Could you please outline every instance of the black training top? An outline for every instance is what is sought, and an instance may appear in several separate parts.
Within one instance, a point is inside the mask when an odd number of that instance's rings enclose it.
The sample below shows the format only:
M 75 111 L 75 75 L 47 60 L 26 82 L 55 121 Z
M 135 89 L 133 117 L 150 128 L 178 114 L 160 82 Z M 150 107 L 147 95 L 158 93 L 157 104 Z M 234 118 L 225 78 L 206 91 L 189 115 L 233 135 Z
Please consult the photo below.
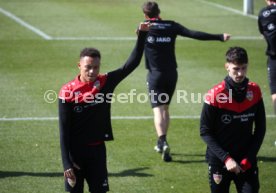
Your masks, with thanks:
M 271 5 L 264 8 L 260 11 L 258 19 L 258 25 L 260 33 L 264 35 L 265 38 L 267 43 L 267 47 L 266 54 L 272 56 L 276 56 L 276 4 L 272 5 Z
M 109 140 L 113 140 L 111 121 L 111 114 L 110 112 L 113 92 L 116 86 L 139 65 L 143 54 L 144 45 L 146 34 L 146 32 L 139 32 L 138 39 L 136 45 L 126 63 L 121 67 L 106 74 L 100 74 L 94 82 L 81 82 L 78 76 L 73 80 L 64 85 L 60 90 L 59 99 L 59 117 L 60 139 L 62 158 L 64 169 L 72 168 L 72 160 L 70 159 L 70 155 L 72 148 L 81 147 L 89 145 L 97 144 L 97 143 Z
M 177 64 L 175 54 L 175 42 L 177 35 L 200 40 L 218 40 L 223 41 L 224 39 L 223 34 L 210 34 L 203 32 L 190 30 L 183 26 L 173 21 L 155 19 L 157 20 L 147 20 L 152 23 L 152 25 L 146 39 L 145 52 L 146 69 L 150 70 L 161 71 L 174 70 L 177 68 Z
M 201 116 L 200 125 L 200 134 L 202 138 L 207 144 L 206 158 L 209 163 L 214 164 L 224 164 L 224 162 L 227 158 L 229 156 L 239 163 L 242 159 L 247 158 L 253 166 L 256 164 L 256 157 L 262 143 L 266 129 L 266 122 L 264 106 L 260 89 L 257 83 L 249 82 L 247 87 L 246 96 L 243 101 L 238 102 L 233 98 L 231 93 L 226 87 L 225 80 L 212 88 L 208 93 L 206 97 Z

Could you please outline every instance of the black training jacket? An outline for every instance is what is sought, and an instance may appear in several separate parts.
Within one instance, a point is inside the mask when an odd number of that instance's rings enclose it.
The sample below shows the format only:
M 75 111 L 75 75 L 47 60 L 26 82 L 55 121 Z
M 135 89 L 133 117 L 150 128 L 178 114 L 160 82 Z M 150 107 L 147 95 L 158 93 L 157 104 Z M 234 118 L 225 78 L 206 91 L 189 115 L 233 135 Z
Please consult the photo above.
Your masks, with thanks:
M 264 38 L 265 38 L 267 43 L 267 47 L 266 54 L 272 56 L 276 56 L 276 5 L 272 5 L 264 8 L 260 11 L 258 18 L 258 25 L 260 33 L 263 34 Z
M 209 34 L 204 32 L 196 31 L 191 30 L 173 21 L 165 20 L 149 20 L 152 24 L 149 32 L 147 36 L 145 48 L 145 61 L 147 70 L 161 71 L 174 70 L 177 68 L 177 64 L 175 54 L 175 42 L 177 35 L 200 40 L 218 40 L 223 41 L 223 34 Z
M 200 135 L 207 145 L 206 156 L 207 161 L 211 164 L 223 164 L 227 157 L 230 156 L 239 163 L 242 159 L 247 158 L 253 166 L 256 164 L 256 157 L 262 143 L 266 129 L 266 122 L 264 106 L 260 88 L 256 83 L 250 82 L 248 84 L 246 98 L 240 103 L 236 102 L 231 96 L 231 90 L 228 91 L 225 86 L 225 81 L 223 81 L 211 89 L 206 96 L 201 115 L 200 122 Z
M 138 39 L 136 45 L 126 63 L 121 67 L 113 71 L 106 74 L 99 74 L 97 78 L 94 82 L 90 82 L 84 83 L 79 81 L 79 76 L 66 84 L 61 88 L 59 96 L 59 117 L 60 139 L 62 158 L 64 169 L 72 168 L 72 163 L 70 159 L 70 152 L 73 147 L 81 147 L 103 141 L 113 140 L 111 121 L 111 114 L 110 112 L 113 92 L 116 86 L 139 65 L 143 54 L 144 45 L 146 34 L 146 32 L 139 32 Z

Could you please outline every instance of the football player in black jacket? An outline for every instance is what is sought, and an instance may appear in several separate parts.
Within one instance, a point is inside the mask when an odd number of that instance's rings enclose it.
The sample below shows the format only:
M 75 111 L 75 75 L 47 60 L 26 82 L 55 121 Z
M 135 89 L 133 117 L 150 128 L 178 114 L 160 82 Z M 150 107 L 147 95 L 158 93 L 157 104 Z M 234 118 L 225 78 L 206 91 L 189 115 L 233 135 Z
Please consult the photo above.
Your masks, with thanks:
M 228 193 L 231 181 L 233 180 L 239 193 L 257 193 L 259 189 L 259 185 L 257 161 L 257 154 L 262 144 L 265 135 L 266 127 L 266 122 L 265 111 L 261 91 L 259 87 L 256 83 L 250 81 L 246 76 L 248 65 L 248 59 L 246 50 L 240 47 L 231 47 L 226 54 L 226 62 L 225 67 L 228 72 L 228 74 L 223 81 L 212 88 L 206 95 L 201 115 L 200 124 L 200 135 L 207 145 L 206 158 L 209 165 L 209 182 L 212 193 Z
M 265 0 L 268 6 L 264 8 L 260 11 L 258 19 L 258 25 L 260 33 L 263 34 L 264 37 L 267 43 L 267 46 L 266 53 L 268 57 L 267 65 L 268 67 L 268 76 L 270 88 L 275 115 L 276 113 L 276 0 Z
M 175 42 L 178 35 L 199 40 L 207 40 L 226 41 L 230 38 L 230 34 L 211 34 L 203 32 L 191 30 L 174 21 L 166 20 L 162 20 L 160 17 L 160 10 L 157 3 L 153 1 L 148 1 L 143 4 L 142 9 L 146 20 L 152 23 L 151 27 L 146 39 L 145 48 L 145 59 L 146 67 L 148 70 L 147 80 L 148 86 L 148 90 L 151 100 L 151 105 L 154 115 L 154 123 L 158 138 L 157 144 L 154 149 L 158 152 L 162 154 L 162 159 L 165 161 L 171 161 L 170 149 L 166 138 L 170 120 L 169 111 L 169 107 L 176 85 L 178 77 L 177 69 L 177 65 L 175 53 Z
M 84 180 L 88 182 L 89 192 L 94 193 L 105 193 L 109 190 L 107 170 L 106 153 L 105 141 L 113 140 L 111 121 L 111 113 L 110 111 L 112 99 L 112 95 L 116 86 L 138 66 L 141 60 L 143 53 L 146 34 L 149 29 L 149 23 L 141 23 L 139 27 L 139 33 L 136 45 L 128 59 L 124 65 L 113 71 L 103 74 L 99 74 L 101 57 L 100 52 L 94 48 L 86 48 L 81 51 L 79 64 L 80 74 L 73 80 L 64 85 L 60 90 L 59 99 L 59 117 L 60 141 L 62 160 L 64 171 L 65 183 L 66 191 L 73 193 L 79 193 L 83 192 Z

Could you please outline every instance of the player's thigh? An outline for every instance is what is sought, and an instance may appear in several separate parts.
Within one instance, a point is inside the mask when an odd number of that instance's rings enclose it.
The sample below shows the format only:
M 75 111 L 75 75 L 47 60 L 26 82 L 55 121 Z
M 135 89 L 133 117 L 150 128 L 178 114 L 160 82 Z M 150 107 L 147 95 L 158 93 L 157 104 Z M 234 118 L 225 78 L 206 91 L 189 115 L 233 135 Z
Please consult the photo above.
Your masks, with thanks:
M 93 147 L 93 151 L 90 154 L 87 159 L 86 166 L 86 172 L 85 177 L 87 181 L 89 187 L 89 191 L 92 192 L 106 192 L 109 190 L 108 177 L 107 167 L 106 156 L 106 149 L 104 144 L 102 144 L 95 147 Z
M 271 92 L 271 94 L 276 94 L 276 57 L 268 57 L 268 76 L 269 84 Z
M 236 185 L 237 191 L 240 193 L 258 193 L 259 191 L 259 184 L 258 169 L 259 168 L 256 167 L 252 168 L 243 173 L 239 174 L 234 180 L 234 181 Z
M 177 71 L 166 72 L 162 72 L 154 71 L 155 72 L 150 72 L 148 75 L 148 90 L 150 98 L 150 101 L 153 108 L 162 105 L 169 105 L 176 87 L 177 79 Z
M 209 176 L 209 182 L 210 188 L 212 193 L 229 193 L 229 189 L 231 181 L 231 174 L 222 166 L 215 165 L 211 165 L 209 164 L 208 172 Z

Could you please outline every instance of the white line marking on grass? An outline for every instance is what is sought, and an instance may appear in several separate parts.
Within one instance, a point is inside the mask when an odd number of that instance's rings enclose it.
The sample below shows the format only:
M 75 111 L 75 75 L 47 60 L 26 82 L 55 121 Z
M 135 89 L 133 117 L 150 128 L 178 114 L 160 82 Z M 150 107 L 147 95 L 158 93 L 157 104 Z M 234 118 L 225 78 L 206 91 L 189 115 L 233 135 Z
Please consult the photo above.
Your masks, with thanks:
M 0 121 L 54 121 L 59 119 L 56 117 L 15 117 L 13 118 L 0 118 Z M 115 120 L 144 120 L 153 119 L 153 116 L 112 116 L 112 119 Z M 199 116 L 171 116 L 171 119 L 199 119 Z
M 56 117 L 21 117 L 15 117 L 13 118 L 0 118 L 1 123 L 2 122 L 7 121 L 55 121 L 59 119 Z M 153 116 L 112 116 L 112 119 L 115 120 L 148 120 L 153 119 Z M 188 115 L 186 116 L 171 116 L 171 119 L 199 119 L 200 117 L 201 116 L 193 115 Z M 276 118 L 276 115 L 267 115 L 266 118 Z
M 117 120 L 142 120 L 153 119 L 153 116 L 112 116 L 112 119 Z M 174 119 L 199 119 L 199 116 L 194 116 L 190 115 L 192 116 L 172 116 L 169 118 Z
M 43 38 L 43 39 L 48 40 L 78 40 L 88 40 L 107 41 L 133 41 L 137 39 L 136 37 L 52 37 L 48 35 L 39 29 L 29 24 L 16 16 L 10 12 L 0 7 L 0 12 L 11 19 L 35 33 Z M 252 18 L 257 19 L 257 16 L 251 15 L 246 15 L 241 11 L 231 8 L 221 5 L 203 0 L 197 0 L 200 2 L 214 6 L 223 9 L 239 14 L 245 16 Z M 235 40 L 262 40 L 262 38 L 261 37 L 251 36 L 234 36 L 230 39 Z M 189 38 L 179 38 L 179 40 L 192 40 Z
M 248 17 L 254 19 L 258 19 L 258 17 L 254 15 L 252 15 L 244 14 L 242 11 L 238 10 L 225 6 L 211 2 L 209 2 L 205 0 L 197 0 L 203 3 L 211 5 L 215 7 L 229 11 L 234 13 Z
M 0 12 L 6 16 L 10 18 L 18 23 L 23 26 L 40 36 L 44 39 L 47 40 L 51 40 L 52 38 L 52 37 L 43 32 L 37 28 L 29 24 L 16 16 L 10 12 L 7 11 L 0 7 Z
M 58 120 L 58 118 L 56 117 L 15 117 L 13 118 L 0 118 L 0 121 L 47 121 Z
M 107 41 L 132 41 L 138 39 L 135 37 L 55 37 L 51 39 L 54 40 L 95 40 L 104 41 L 102 40 Z
M 231 36 L 231 40 L 264 40 L 263 36 L 259 35 L 261 36 Z

